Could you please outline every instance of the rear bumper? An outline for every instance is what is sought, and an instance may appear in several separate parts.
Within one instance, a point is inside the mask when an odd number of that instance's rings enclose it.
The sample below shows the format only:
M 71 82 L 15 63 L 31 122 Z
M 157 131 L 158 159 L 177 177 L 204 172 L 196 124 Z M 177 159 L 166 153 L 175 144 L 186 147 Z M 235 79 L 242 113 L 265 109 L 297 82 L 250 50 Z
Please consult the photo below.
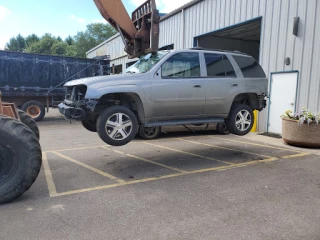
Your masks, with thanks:
M 58 108 L 61 114 L 65 116 L 68 119 L 72 119 L 81 121 L 82 120 L 85 118 L 86 118 L 87 114 L 84 109 L 80 108 L 72 107 L 65 105 L 67 104 L 61 103 L 58 106 Z

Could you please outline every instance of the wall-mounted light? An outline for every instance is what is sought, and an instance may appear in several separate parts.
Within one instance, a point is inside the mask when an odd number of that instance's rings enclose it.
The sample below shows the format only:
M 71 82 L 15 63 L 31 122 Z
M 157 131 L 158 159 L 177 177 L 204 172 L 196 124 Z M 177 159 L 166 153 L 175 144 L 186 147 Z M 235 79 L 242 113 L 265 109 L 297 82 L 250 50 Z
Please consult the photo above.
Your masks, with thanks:
M 299 17 L 294 17 L 293 31 L 293 35 L 298 36 L 299 22 Z
M 288 57 L 286 58 L 285 59 L 285 63 L 286 65 L 290 65 L 291 61 L 289 57 Z

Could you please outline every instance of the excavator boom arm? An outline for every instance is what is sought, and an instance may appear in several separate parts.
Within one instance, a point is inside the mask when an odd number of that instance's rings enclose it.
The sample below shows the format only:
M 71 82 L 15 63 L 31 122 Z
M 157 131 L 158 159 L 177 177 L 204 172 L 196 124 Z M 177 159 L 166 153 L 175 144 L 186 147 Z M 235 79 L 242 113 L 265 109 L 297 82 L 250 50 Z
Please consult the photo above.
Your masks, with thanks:
M 159 35 L 159 24 L 160 18 L 158 10 L 157 11 L 155 0 L 148 0 L 134 11 L 131 20 L 121 0 L 93 0 L 103 17 L 120 33 L 125 46 L 125 50 L 128 54 L 128 58 L 134 58 L 142 56 L 149 53 L 158 51 Z

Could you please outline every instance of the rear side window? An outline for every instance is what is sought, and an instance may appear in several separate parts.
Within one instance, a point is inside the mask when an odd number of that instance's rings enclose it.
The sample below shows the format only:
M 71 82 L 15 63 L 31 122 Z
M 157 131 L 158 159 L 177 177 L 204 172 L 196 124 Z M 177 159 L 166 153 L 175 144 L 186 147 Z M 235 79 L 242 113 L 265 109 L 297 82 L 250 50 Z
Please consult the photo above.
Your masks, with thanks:
M 186 53 L 179 53 L 174 55 L 167 60 L 162 66 L 162 77 L 177 78 L 199 77 L 200 77 L 200 67 L 199 54 L 197 53 L 192 53 L 188 52 Z
M 205 53 L 205 58 L 207 69 L 207 76 L 210 77 L 236 77 L 235 71 L 234 70 L 230 62 L 226 56 L 225 55 L 210 53 Z
M 247 78 L 265 78 L 266 76 L 263 70 L 259 64 L 255 59 L 251 57 L 237 56 L 233 56 L 233 57 L 237 63 L 242 72 L 244 77 Z
M 236 74 L 234 69 L 228 58 L 225 55 L 224 57 L 224 61 L 226 72 L 226 76 L 229 77 L 236 77 Z
M 213 77 L 217 76 L 225 76 L 225 69 L 223 61 L 223 56 L 218 54 L 205 54 L 205 58 L 207 69 L 207 76 Z

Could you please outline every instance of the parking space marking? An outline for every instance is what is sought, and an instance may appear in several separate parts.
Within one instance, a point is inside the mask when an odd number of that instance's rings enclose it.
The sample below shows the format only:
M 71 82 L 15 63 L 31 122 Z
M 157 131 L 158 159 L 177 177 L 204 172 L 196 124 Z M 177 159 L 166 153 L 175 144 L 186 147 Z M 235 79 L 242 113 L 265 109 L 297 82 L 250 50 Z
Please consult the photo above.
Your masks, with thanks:
M 120 183 L 124 183 L 125 181 L 114 176 L 104 172 L 100 170 L 83 163 L 76 160 L 60 153 L 58 152 L 53 151 L 52 153 L 64 159 L 72 162 L 81 166 L 97 173 L 108 178 L 116 181 Z
M 162 146 L 161 145 L 153 144 L 152 144 L 148 142 L 142 142 L 145 144 L 161 148 L 177 152 L 193 156 L 199 157 L 205 159 L 211 160 L 223 163 L 230 165 L 234 165 L 234 163 L 231 163 L 229 162 L 216 159 L 204 156 L 184 151 L 171 148 Z
M 75 194 L 88 192 L 98 190 L 109 189 L 113 188 L 118 187 L 142 183 L 150 182 L 158 180 L 167 179 L 194 174 L 201 173 L 216 171 L 224 171 L 237 168 L 245 167 L 251 165 L 253 165 L 259 163 L 265 163 L 275 161 L 280 159 L 277 158 L 269 158 L 271 159 L 262 160 L 258 160 L 244 163 L 234 164 L 226 166 L 222 166 L 218 167 L 201 169 L 182 173 L 171 174 L 153 178 L 148 178 L 137 180 L 127 182 L 112 184 L 101 186 L 71 191 L 58 193 L 51 197 L 58 197 Z
M 50 197 L 53 197 L 57 195 L 57 193 L 55 185 L 53 179 L 52 174 L 48 161 L 46 153 L 44 152 L 42 155 L 42 161 L 44 170 L 47 183 L 49 194 Z
M 306 156 L 311 154 L 309 153 L 306 152 L 298 154 L 284 156 L 281 158 L 287 159 L 299 157 L 301 157 Z
M 124 155 L 129 157 L 132 158 L 146 162 L 157 165 L 162 167 L 167 168 L 171 170 L 176 171 L 182 173 L 188 172 L 177 168 L 176 168 L 163 164 L 150 160 L 137 156 L 125 153 L 117 150 L 111 149 L 107 147 L 101 147 L 101 148 L 112 151 L 116 152 L 116 153 Z
M 251 145 L 264 147 L 269 148 L 281 150 L 283 150 L 299 153 L 304 153 L 306 152 L 294 150 L 286 148 L 279 147 L 270 145 L 265 145 L 254 143 L 243 141 L 233 140 L 226 138 L 222 138 L 218 137 L 208 136 L 211 138 L 223 140 L 231 142 L 241 143 L 243 144 L 247 144 Z
M 53 150 L 43 151 L 47 153 L 58 152 L 68 151 L 81 150 L 90 149 L 99 148 L 107 146 L 110 146 L 108 145 L 96 145 L 98 146 L 83 147 L 75 148 L 61 149 L 57 150 Z M 136 142 L 131 142 L 130 144 L 134 143 L 138 143 Z
M 240 150 L 224 147 L 218 146 L 211 144 L 202 143 L 194 141 L 187 140 L 179 138 L 177 138 L 178 140 L 187 142 L 195 144 L 207 146 L 216 148 L 223 149 L 231 151 L 240 152 L 248 154 L 250 154 L 266 158 L 267 159 L 269 159 L 274 158 L 272 156 L 264 155 L 259 154 L 251 152 Z

